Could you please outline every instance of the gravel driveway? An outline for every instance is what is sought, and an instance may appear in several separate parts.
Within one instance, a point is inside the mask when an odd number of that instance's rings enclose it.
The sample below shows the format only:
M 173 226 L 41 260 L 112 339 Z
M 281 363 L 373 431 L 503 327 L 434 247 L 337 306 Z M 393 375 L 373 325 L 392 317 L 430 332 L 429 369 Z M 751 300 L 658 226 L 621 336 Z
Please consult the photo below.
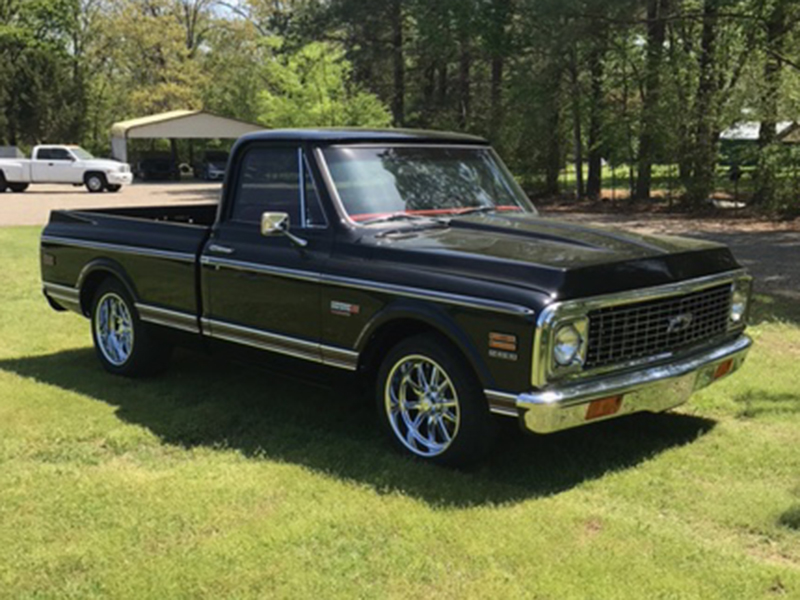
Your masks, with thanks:
M 222 185 L 198 182 L 138 183 L 124 187 L 117 193 L 109 193 L 91 194 L 85 188 L 66 185 L 32 185 L 26 192 L 18 194 L 8 192 L 0 194 L 0 226 L 21 225 L 43 225 L 47 222 L 51 209 L 93 209 L 107 207 L 159 205 L 174 203 L 216 202 Z

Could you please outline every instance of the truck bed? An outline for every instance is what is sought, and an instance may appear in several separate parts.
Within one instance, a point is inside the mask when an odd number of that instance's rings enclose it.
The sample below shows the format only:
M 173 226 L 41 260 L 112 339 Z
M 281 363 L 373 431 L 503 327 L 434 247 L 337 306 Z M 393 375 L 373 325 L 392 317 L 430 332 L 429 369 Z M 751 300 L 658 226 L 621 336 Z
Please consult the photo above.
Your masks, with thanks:
M 211 204 L 142 207 L 128 207 L 93 210 L 71 210 L 53 211 L 42 237 L 43 278 L 46 283 L 74 289 L 82 286 L 82 280 L 90 274 L 91 265 L 103 264 L 122 274 L 139 299 L 150 305 L 195 316 L 199 314 L 198 285 L 198 257 L 210 233 L 218 206 Z
M 193 205 L 178 205 L 112 208 L 85 210 L 53 211 L 49 222 L 100 221 L 107 217 L 176 223 L 209 227 L 214 223 L 217 211 L 217 204 L 197 204 Z

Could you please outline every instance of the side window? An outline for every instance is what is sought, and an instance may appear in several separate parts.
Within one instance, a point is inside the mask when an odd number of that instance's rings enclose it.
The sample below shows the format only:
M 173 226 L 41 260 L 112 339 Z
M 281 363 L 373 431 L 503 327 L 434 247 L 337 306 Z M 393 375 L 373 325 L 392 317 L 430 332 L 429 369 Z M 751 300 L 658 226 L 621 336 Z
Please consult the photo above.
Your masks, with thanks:
M 298 149 L 293 147 L 277 148 L 256 148 L 248 150 L 242 159 L 236 187 L 231 220 L 249 223 L 260 223 L 262 212 L 284 212 L 289 214 L 291 227 L 300 226 L 301 222 Z
M 52 150 L 48 148 L 42 148 L 37 151 L 37 157 L 36 155 L 37 160 L 50 160 L 53 158 L 52 154 Z
M 241 162 L 231 217 L 232 221 L 248 223 L 260 223 L 263 212 L 284 212 L 288 214 L 292 228 L 310 227 L 323 229 L 327 224 L 315 182 L 305 157 L 300 159 L 301 154 L 297 148 L 288 147 L 280 148 L 256 148 L 248 150 Z M 302 189 L 299 187 L 302 176 Z
M 68 161 L 72 160 L 71 154 L 67 150 L 60 148 L 54 148 L 50 149 L 50 160 Z

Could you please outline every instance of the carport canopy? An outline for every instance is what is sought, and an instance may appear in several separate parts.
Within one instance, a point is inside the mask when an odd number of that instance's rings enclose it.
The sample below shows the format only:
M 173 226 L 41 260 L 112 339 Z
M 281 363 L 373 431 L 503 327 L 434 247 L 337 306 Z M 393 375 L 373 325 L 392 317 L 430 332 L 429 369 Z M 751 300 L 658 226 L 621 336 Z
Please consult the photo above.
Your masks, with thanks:
M 263 126 L 220 116 L 202 111 L 178 110 L 114 123 L 111 128 L 113 157 L 123 162 L 128 162 L 127 139 L 234 139 L 251 132 L 263 130 Z

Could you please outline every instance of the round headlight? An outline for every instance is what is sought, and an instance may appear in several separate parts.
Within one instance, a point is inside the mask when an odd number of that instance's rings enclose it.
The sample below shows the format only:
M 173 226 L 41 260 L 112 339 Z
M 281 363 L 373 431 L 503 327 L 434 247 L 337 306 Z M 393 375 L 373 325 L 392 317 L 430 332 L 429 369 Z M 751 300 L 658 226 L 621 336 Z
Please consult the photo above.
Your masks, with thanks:
M 741 323 L 744 318 L 747 305 L 747 294 L 743 291 L 738 289 L 733 292 L 730 313 L 730 321 L 735 324 Z
M 571 365 L 574 361 L 582 345 L 582 339 L 579 333 L 573 325 L 566 325 L 558 330 L 555 336 L 553 350 L 554 357 L 557 364 L 564 367 Z

